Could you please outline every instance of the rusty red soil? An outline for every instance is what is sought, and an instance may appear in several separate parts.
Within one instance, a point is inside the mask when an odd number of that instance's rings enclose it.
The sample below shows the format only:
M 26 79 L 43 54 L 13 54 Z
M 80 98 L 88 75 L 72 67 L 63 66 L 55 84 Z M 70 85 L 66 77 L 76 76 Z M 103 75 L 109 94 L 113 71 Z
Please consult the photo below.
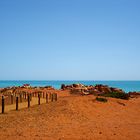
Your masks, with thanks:
M 36 105 L 28 109 L 24 109 L 17 111 L 11 111 L 5 114 L 0 114 L 0 140 L 60 140 L 110 140 L 140 140 L 140 98 L 134 98 L 129 100 L 125 100 L 108 98 L 108 102 L 106 103 L 99 102 L 95 100 L 96 96 L 90 95 L 86 96 L 74 95 L 69 94 L 69 91 L 61 91 L 55 90 L 58 94 L 58 101 L 40 105 L 40 106 Z

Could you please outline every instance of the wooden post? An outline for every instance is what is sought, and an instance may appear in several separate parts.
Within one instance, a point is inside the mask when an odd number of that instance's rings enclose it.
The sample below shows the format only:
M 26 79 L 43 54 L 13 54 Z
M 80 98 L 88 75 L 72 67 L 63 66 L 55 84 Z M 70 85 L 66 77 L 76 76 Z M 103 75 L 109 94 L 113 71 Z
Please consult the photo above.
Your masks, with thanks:
M 48 103 L 48 94 L 46 92 L 46 103 Z
M 57 93 L 54 93 L 54 100 L 57 101 Z
M 25 92 L 25 100 L 27 95 Z
M 40 92 L 38 95 L 38 105 L 40 105 Z
M 23 99 L 25 99 L 25 93 L 23 93 Z
M 45 98 L 45 93 L 43 91 L 43 98 Z
M 16 97 L 16 110 L 18 110 L 18 97 Z
M 13 94 L 11 94 L 11 104 L 13 104 Z
M 4 96 L 2 96 L 2 115 L 4 113 L 4 109 L 5 105 L 4 100 Z
M 24 99 L 26 99 L 26 98 L 25 95 L 26 97 L 26 92 L 24 92 Z
M 24 99 L 24 91 L 22 94 L 22 98 Z
M 53 92 L 51 95 L 51 102 L 53 102 Z
M 32 94 L 30 94 L 30 101 L 32 101 Z
M 51 93 L 49 93 L 49 100 L 51 100 Z
M 30 106 L 30 95 L 28 93 L 28 109 Z
M 20 102 L 22 102 L 22 94 L 20 94 Z

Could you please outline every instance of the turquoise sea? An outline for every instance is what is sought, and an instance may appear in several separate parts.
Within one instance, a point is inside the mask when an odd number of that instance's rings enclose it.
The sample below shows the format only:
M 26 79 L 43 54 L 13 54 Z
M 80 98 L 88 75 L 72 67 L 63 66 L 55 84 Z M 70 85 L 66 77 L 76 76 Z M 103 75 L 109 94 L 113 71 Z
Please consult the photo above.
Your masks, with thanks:
M 62 83 L 63 84 L 68 84 L 79 83 L 87 85 L 93 85 L 100 84 L 109 85 L 109 86 L 123 89 L 125 92 L 134 91 L 140 91 L 140 81 L 0 81 L 0 88 L 15 86 L 20 86 L 24 84 L 30 84 L 32 86 L 48 86 L 48 85 L 52 86 L 57 89 L 60 89 Z

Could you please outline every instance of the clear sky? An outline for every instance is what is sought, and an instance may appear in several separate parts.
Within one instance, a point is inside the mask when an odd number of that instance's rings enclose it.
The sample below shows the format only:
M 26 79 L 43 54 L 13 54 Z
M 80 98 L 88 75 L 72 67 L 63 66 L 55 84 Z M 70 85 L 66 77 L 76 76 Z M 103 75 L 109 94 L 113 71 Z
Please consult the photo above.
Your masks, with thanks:
M 0 0 L 0 80 L 140 80 L 140 0 Z

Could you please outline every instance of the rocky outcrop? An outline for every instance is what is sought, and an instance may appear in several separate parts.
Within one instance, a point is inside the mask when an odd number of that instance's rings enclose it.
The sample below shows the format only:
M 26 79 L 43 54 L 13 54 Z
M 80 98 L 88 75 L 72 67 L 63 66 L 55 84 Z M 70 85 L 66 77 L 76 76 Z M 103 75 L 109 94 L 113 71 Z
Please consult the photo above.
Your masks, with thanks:
M 140 92 L 133 91 L 135 92 L 130 92 L 128 93 L 131 98 L 140 97 Z
M 106 85 L 96 85 L 95 88 L 99 91 L 103 93 L 111 93 L 113 91 Z
M 111 88 L 112 92 L 122 93 L 126 93 L 121 89 L 115 88 Z
M 101 85 L 91 86 L 93 85 L 87 86 L 82 84 L 78 84 L 66 85 L 62 84 L 61 87 L 62 90 L 70 90 L 72 94 L 76 94 L 87 95 L 91 94 L 96 95 L 101 95 L 114 93 L 123 94 L 125 93 L 122 89 L 110 87 L 106 85 Z

